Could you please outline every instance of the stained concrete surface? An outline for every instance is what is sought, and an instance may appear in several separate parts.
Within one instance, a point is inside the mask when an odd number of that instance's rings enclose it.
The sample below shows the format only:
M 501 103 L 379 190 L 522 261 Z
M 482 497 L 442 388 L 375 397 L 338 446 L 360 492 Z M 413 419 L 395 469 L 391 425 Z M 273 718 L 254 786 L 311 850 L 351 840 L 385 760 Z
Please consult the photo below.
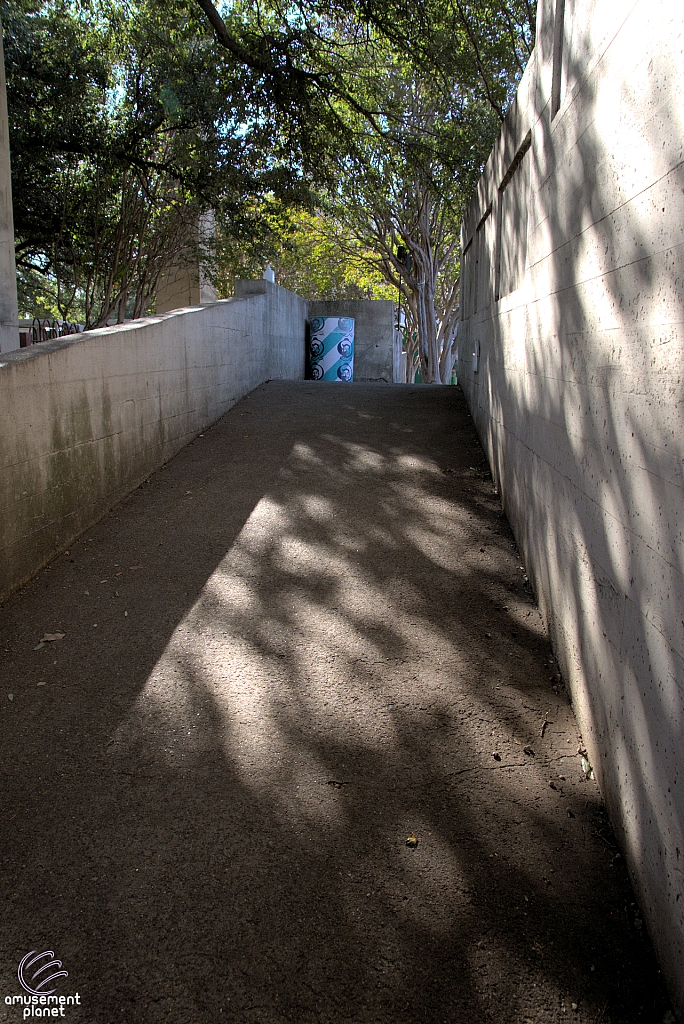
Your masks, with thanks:
M 55 982 L 59 994 L 80 994 L 64 1016 L 76 1022 L 445 1022 L 672 1021 L 649 945 L 595 785 L 582 771 L 577 730 L 510 532 L 458 388 L 270 382 L 254 391 L 77 542 L 0 610 L 3 848 L 0 984 L 0 1020 L 22 1019 L 4 998 L 18 993 L 17 964 L 29 950 L 53 949 L 70 975 Z

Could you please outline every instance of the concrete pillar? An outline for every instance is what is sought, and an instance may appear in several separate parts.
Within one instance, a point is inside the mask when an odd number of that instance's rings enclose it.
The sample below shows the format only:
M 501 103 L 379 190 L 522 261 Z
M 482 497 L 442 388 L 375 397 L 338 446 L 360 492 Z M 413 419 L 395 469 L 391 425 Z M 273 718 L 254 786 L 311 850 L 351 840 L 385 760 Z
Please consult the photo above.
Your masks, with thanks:
M 18 314 L 11 177 L 8 116 L 4 62 L 4 53 L 2 43 L 2 26 L 0 22 L 0 353 L 19 348 Z

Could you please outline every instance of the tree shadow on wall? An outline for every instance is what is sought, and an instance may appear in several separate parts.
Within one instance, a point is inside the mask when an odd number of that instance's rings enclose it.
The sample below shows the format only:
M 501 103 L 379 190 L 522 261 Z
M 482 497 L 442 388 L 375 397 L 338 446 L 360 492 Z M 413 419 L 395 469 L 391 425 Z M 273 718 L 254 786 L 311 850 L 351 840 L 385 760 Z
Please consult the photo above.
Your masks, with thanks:
M 659 25 L 656 46 L 651 25 L 639 5 L 627 15 L 608 51 L 625 57 L 618 70 L 609 57 L 593 63 L 595 23 L 570 25 L 566 99 L 553 123 L 545 110 L 538 125 L 541 135 L 532 148 L 533 178 L 540 188 L 529 210 L 530 279 L 549 293 L 529 309 L 524 389 L 502 332 L 501 319 L 495 317 L 490 389 L 515 402 L 515 394 L 525 394 L 525 409 L 508 415 L 501 397 L 491 421 L 490 453 L 511 498 L 505 503 L 526 558 L 592 751 L 601 751 L 596 767 L 612 820 L 628 857 L 655 943 L 682 1002 L 684 798 L 682 772 L 684 704 L 684 550 L 680 525 L 683 483 L 681 329 L 684 318 L 681 198 L 684 188 L 681 142 L 681 82 L 671 70 L 680 66 L 674 45 L 682 27 Z

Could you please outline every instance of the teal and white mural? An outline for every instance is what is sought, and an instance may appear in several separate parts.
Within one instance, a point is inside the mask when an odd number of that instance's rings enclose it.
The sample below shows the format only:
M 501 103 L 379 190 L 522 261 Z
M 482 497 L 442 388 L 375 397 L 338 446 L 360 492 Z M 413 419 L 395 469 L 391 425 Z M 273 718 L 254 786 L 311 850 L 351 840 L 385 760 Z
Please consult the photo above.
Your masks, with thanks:
M 354 330 L 355 322 L 353 318 L 324 317 L 313 317 L 310 322 L 309 356 L 311 378 L 315 380 L 334 381 L 353 381 L 354 344 Z

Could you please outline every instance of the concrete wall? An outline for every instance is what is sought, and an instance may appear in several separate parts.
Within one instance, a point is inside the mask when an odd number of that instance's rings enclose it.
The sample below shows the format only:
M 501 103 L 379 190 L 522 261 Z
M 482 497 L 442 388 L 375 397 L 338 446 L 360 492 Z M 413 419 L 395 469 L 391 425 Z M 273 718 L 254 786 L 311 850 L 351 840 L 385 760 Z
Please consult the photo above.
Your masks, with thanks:
M 257 293 L 196 308 L 189 308 L 45 343 L 0 356 L 0 600 L 4 599 L 131 490 L 252 389 L 268 378 L 302 379 L 304 374 L 306 301 L 270 283 L 256 282 Z
M 337 300 L 333 301 L 321 300 L 313 300 L 308 303 L 308 317 L 343 316 L 354 317 L 355 323 L 354 381 L 383 381 L 389 383 L 394 382 L 394 332 L 395 306 L 391 300 Z
M 684 1012 L 684 271 L 684 21 L 679 3 L 645 0 L 620 5 L 611 0 L 566 0 L 564 19 L 553 0 L 540 0 L 537 46 L 499 141 L 491 155 L 463 224 L 463 291 L 459 375 L 574 700 L 586 743 L 676 1004 Z

